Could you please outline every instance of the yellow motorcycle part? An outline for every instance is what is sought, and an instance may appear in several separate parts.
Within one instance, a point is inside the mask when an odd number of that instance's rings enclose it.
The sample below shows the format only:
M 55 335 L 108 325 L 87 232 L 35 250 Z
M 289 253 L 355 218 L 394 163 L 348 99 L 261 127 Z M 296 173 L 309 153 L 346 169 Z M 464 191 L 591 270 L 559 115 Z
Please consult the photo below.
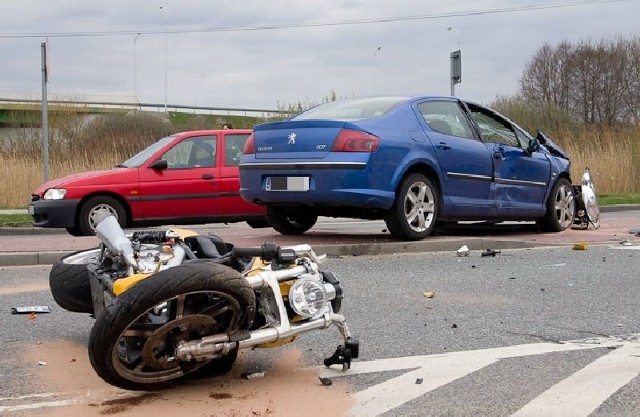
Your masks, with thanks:
M 296 340 L 297 336 L 295 335 L 288 338 L 283 339 L 275 342 L 271 342 L 258 345 L 254 346 L 257 348 L 272 348 L 279 347 L 292 342 Z M 283 301 L 288 304 L 288 295 L 291 288 L 295 280 L 290 280 L 279 284 L 280 290 L 283 297 Z M 291 319 L 290 318 L 290 322 L 294 322 L 303 320 L 304 318 L 297 315 Z
M 113 285 L 113 291 L 116 296 L 117 297 L 131 287 L 136 284 L 140 281 L 147 278 L 153 274 L 150 273 L 146 273 L 142 274 L 135 274 L 129 277 L 116 280 Z
M 184 241 L 187 237 L 199 235 L 200 234 L 195 231 L 191 230 L 188 229 L 175 228 L 171 229 L 171 230 L 179 235 L 180 239 Z

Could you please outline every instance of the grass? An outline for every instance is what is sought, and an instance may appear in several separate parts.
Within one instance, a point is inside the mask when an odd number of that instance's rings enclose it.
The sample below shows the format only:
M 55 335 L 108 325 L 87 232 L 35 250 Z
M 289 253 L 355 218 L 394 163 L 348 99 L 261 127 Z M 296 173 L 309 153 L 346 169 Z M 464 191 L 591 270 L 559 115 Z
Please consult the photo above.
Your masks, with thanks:
M 0 227 L 26 227 L 31 226 L 33 221 L 31 216 L 27 214 L 0 214 Z

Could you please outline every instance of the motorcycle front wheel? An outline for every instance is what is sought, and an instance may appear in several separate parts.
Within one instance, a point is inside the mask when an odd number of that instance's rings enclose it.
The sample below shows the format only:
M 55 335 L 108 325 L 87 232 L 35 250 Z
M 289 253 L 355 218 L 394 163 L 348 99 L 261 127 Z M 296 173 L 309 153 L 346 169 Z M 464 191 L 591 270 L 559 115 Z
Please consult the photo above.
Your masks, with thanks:
M 214 334 L 231 334 L 245 327 L 247 311 L 255 310 L 255 295 L 241 274 L 227 266 L 211 263 L 188 263 L 162 271 L 136 284 L 118 297 L 97 317 L 89 338 L 89 355 L 91 364 L 100 377 L 112 385 L 131 390 L 155 390 L 170 387 L 177 381 L 196 371 L 200 377 L 204 370 L 213 374 L 223 374 L 230 370 L 237 353 L 233 351 L 226 355 L 209 361 L 179 361 L 175 359 L 175 348 L 179 342 L 195 340 Z

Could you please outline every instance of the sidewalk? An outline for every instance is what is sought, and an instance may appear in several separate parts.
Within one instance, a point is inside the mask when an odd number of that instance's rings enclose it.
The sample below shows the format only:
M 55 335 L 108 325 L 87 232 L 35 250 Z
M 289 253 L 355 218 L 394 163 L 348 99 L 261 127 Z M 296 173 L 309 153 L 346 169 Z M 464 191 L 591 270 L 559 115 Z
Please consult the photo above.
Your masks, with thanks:
M 516 223 L 496 225 L 469 225 L 459 226 L 416 242 L 399 241 L 391 237 L 383 221 L 364 221 L 337 219 L 324 219 L 303 236 L 284 236 L 269 228 L 251 229 L 245 223 L 181 226 L 197 231 L 201 234 L 215 233 L 225 240 L 238 246 L 259 246 L 266 241 L 273 241 L 281 245 L 310 244 L 318 254 L 325 253 L 330 256 L 349 256 L 385 254 L 407 252 L 455 251 L 463 245 L 467 245 L 470 250 L 530 248 L 542 246 L 563 246 L 570 247 L 583 240 L 590 244 L 618 244 L 627 239 L 634 245 L 640 245 L 640 238 L 629 231 L 640 229 L 640 211 L 637 206 L 629 207 L 603 208 L 600 228 L 596 230 L 591 226 L 587 229 L 570 229 L 560 233 L 538 233 L 533 223 Z M 100 242 L 95 236 L 83 237 L 73 237 L 61 229 L 21 228 L 0 228 L 0 266 L 51 264 L 61 257 L 72 252 L 96 247 Z

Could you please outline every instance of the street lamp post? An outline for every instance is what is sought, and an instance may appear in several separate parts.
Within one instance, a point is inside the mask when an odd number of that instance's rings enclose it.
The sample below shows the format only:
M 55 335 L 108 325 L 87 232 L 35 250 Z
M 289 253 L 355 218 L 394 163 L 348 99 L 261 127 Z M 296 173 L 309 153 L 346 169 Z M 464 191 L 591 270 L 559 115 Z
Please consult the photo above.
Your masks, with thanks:
M 374 51 L 373 56 L 373 93 L 376 94 L 376 60 L 377 54 L 382 48 L 382 46 L 378 46 Z
M 165 57 L 164 82 L 164 110 L 167 114 L 167 78 L 168 56 L 168 31 L 166 15 L 166 10 L 162 5 L 158 8 L 163 11 L 163 15 L 165 30 L 165 37 L 164 41 Z
M 134 97 L 136 101 L 138 101 L 137 80 L 137 64 L 136 47 L 138 38 L 141 34 L 142 33 L 138 32 L 134 39 L 133 46 L 133 61 L 134 71 Z

